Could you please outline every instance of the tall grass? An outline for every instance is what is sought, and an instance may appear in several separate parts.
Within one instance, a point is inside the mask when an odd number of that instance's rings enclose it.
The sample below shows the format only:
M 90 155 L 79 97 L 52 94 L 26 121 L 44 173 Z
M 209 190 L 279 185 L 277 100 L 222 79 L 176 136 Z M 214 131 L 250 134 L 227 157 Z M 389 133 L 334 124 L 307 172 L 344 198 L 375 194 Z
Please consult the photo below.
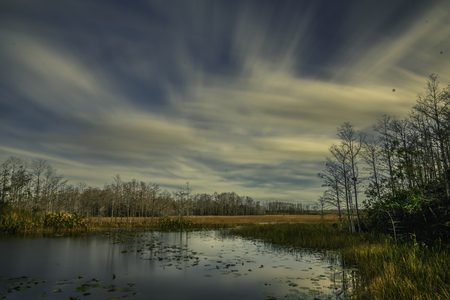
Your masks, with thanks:
M 0 233 L 16 234 L 20 233 L 58 231 L 80 232 L 100 230 L 107 228 L 129 228 L 155 230 L 172 231 L 206 229 L 222 229 L 234 227 L 240 225 L 239 223 L 197 223 L 190 220 L 180 220 L 168 218 L 161 218 L 155 223 L 97 223 L 88 223 L 82 215 L 75 213 L 71 214 L 66 212 L 61 212 L 42 214 L 38 212 L 34 212 L 20 208 L 15 208 L 9 205 L 0 205 Z
M 219 229 L 230 228 L 237 225 L 230 224 L 216 223 L 196 223 L 189 219 L 185 220 L 174 219 L 168 218 L 160 218 L 156 224 L 156 229 L 159 230 L 171 231 L 172 230 L 185 230 L 208 229 Z
M 0 232 L 7 232 L 11 233 L 22 232 L 36 228 L 40 226 L 41 221 L 41 217 L 37 214 L 22 208 L 14 208 L 8 205 L 0 205 Z
M 54 231 L 63 230 L 86 230 L 89 226 L 81 215 L 74 213 L 73 214 L 58 212 L 56 213 L 42 214 L 38 212 L 34 212 L 20 208 L 15 208 L 9 205 L 0 205 L 0 232 L 9 233 L 21 233 L 42 230 L 50 230 Z
M 54 213 L 50 213 L 45 215 L 43 219 L 43 224 L 42 224 L 44 228 L 53 228 L 57 229 L 61 228 L 66 229 L 85 229 L 89 226 L 82 215 L 76 213 L 70 214 L 66 212 L 65 213 L 59 212 Z
M 413 239 L 408 242 L 396 241 L 388 237 L 375 235 L 370 233 L 352 234 L 348 232 L 341 232 L 330 224 L 275 224 L 246 226 L 232 230 L 233 233 L 248 237 L 259 238 L 276 244 L 289 246 L 333 249 L 339 249 L 342 259 L 347 266 L 355 266 L 359 271 L 359 281 L 354 295 L 354 299 L 377 299 L 381 300 L 390 299 L 450 299 L 450 266 L 449 247 L 438 242 L 433 246 L 428 246 L 423 243 L 418 243 Z
M 195 222 L 191 220 L 182 220 L 167 218 L 160 218 L 157 222 L 149 223 L 131 223 L 127 222 L 121 223 L 110 223 L 108 222 L 91 224 L 91 230 L 116 229 L 121 229 L 125 228 L 132 229 L 144 229 L 148 230 L 169 231 L 178 231 L 201 230 L 208 230 L 227 229 L 236 227 L 244 224 L 239 223 L 203 223 Z

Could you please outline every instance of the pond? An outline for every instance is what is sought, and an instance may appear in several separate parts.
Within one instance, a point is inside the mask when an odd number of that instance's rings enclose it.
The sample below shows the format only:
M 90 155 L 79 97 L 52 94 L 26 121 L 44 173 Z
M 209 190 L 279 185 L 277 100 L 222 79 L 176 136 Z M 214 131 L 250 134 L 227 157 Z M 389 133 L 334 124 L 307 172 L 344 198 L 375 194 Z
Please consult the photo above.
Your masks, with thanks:
M 349 283 L 355 278 L 351 277 L 355 270 L 344 270 L 340 265 L 326 260 L 322 252 L 304 249 L 285 249 L 261 242 L 230 235 L 225 231 L 167 232 L 133 232 L 113 231 L 108 233 L 73 236 L 28 238 L 4 237 L 0 238 L 0 294 L 9 299 L 38 299 L 42 297 L 46 299 L 193 299 L 197 300 L 210 299 L 218 300 L 225 299 L 345 299 L 350 293 Z

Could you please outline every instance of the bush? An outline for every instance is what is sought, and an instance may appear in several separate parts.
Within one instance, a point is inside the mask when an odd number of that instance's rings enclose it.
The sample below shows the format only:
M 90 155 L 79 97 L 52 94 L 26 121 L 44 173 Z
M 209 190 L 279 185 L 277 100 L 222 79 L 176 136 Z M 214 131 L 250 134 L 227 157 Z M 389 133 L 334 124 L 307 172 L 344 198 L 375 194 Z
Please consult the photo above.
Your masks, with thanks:
M 56 213 L 50 213 L 45 215 L 43 223 L 44 228 L 64 229 L 87 228 L 88 226 L 82 215 L 75 213 L 71 214 L 67 213 L 58 212 Z
M 425 195 L 419 191 L 415 190 L 399 190 L 394 195 L 388 194 L 380 201 L 372 203 L 371 207 L 367 211 L 367 222 L 369 230 L 379 233 L 393 236 L 396 238 L 406 238 L 412 236 L 424 241 L 440 240 L 450 242 L 450 222 L 449 205 L 448 200 L 432 195 Z
M 162 218 L 158 220 L 158 223 L 161 228 L 168 229 L 180 229 L 191 228 L 194 223 L 190 220 L 174 220 L 170 218 Z
M 3 204 L 0 207 L 0 231 L 3 232 L 12 233 L 21 232 L 36 228 L 40 226 L 40 216 L 24 209 L 20 208 L 15 208 L 9 205 Z

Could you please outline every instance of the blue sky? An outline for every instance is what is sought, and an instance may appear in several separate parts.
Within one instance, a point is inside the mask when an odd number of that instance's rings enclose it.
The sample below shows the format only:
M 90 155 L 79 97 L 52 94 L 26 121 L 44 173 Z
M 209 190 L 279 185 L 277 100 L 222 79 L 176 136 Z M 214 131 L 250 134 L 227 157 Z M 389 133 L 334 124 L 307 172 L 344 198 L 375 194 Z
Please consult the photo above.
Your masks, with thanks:
M 91 186 L 101 187 L 119 173 L 126 182 L 134 178 L 172 190 L 189 182 L 195 193 L 234 192 L 262 201 L 275 200 L 312 204 L 324 191 L 315 175 L 323 169 L 329 146 L 336 141 L 336 128 L 344 122 L 350 122 L 359 130 L 368 131 L 383 114 L 407 116 L 431 73 L 439 74 L 443 85 L 450 82 L 450 1 L 411 0 L 365 1 L 247 1 L 243 0 L 203 1 L 34 1 L 2 0 L 0 7 L 0 163 L 12 155 L 28 159 L 43 158 L 74 184 L 82 180 Z

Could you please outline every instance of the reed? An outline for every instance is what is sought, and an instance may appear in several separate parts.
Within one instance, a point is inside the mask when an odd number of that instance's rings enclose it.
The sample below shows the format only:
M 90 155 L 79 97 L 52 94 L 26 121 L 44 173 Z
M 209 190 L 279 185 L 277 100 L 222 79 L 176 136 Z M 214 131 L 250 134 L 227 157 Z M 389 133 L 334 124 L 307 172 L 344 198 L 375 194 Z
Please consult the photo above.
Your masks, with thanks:
M 358 268 L 359 281 L 354 295 L 354 299 L 450 299 L 450 266 L 449 247 L 438 242 L 431 246 L 415 240 L 405 242 L 397 241 L 391 238 L 368 233 L 354 234 L 347 232 L 341 232 L 330 224 L 269 224 L 267 225 L 255 225 L 232 229 L 233 233 L 248 237 L 258 238 L 270 242 L 281 245 L 299 247 L 323 248 L 328 249 L 332 248 L 340 250 L 341 258 L 346 265 Z
M 94 231 L 96 230 L 111 229 L 121 229 L 126 228 L 133 229 L 144 229 L 148 230 L 169 231 L 176 231 L 197 230 L 206 229 L 204 230 L 225 229 L 236 227 L 243 224 L 227 223 L 200 223 L 194 222 L 190 220 L 181 220 L 166 218 L 162 218 L 156 222 L 152 223 L 130 223 L 126 222 L 122 223 L 95 223 L 91 224 L 90 229 Z

